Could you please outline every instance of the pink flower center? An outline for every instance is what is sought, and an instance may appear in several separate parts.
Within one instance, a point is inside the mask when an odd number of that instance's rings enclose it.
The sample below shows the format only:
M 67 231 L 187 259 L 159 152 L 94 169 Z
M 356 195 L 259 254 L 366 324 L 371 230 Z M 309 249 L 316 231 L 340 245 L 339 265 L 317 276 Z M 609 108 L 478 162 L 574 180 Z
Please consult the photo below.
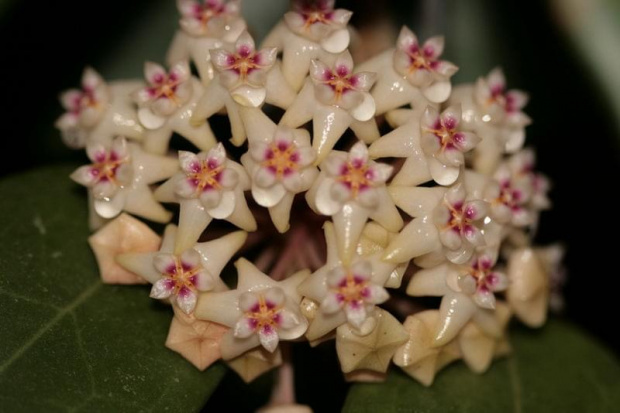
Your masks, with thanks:
M 221 15 L 225 13 L 225 5 L 218 1 L 206 1 L 204 4 L 196 3 L 193 10 L 193 17 L 200 22 L 202 26 L 206 26 L 210 20 Z
M 301 14 L 305 21 L 304 25 L 306 29 L 317 23 L 330 24 L 333 17 L 333 9 L 329 7 L 325 1 L 305 1 L 297 6 L 297 11 Z
M 239 75 L 242 80 L 245 80 L 249 74 L 256 70 L 260 69 L 260 54 L 253 50 L 248 45 L 244 45 L 238 48 L 237 53 L 228 55 L 228 62 L 229 70 L 233 70 Z
M 417 42 L 412 44 L 403 51 L 409 56 L 410 62 L 408 70 L 410 74 L 418 70 L 434 71 L 437 67 L 439 63 L 436 57 L 434 47 L 428 46 L 421 48 Z
M 347 276 L 340 282 L 335 290 L 338 302 L 342 305 L 346 304 L 357 305 L 362 305 L 369 294 L 368 284 L 368 280 L 355 274 L 347 274 Z
M 374 175 L 374 171 L 364 162 L 360 159 L 354 159 L 343 164 L 340 175 L 336 179 L 347 187 L 352 193 L 353 197 L 357 196 L 358 193 L 372 186 L 372 179 Z
M 75 115 L 79 115 L 83 110 L 89 107 L 99 107 L 99 101 L 97 100 L 93 89 L 85 87 L 75 98 L 71 105 L 70 112 Z
M 254 330 L 265 330 L 269 331 L 278 329 L 281 322 L 281 314 L 282 306 L 279 306 L 260 295 L 256 304 L 249 311 L 245 313 L 245 316 Z
M 443 202 L 450 212 L 450 216 L 447 223 L 448 228 L 459 234 L 463 234 L 474 229 L 473 224 L 475 220 L 476 212 L 471 206 L 465 207 L 465 203 L 461 202 L 453 204 L 447 202 Z
M 330 70 L 326 70 L 324 74 L 324 83 L 330 86 L 335 91 L 335 100 L 337 101 L 347 92 L 356 88 L 358 81 L 357 77 L 351 74 L 350 70 L 346 66 L 342 65 L 336 68 L 335 71 Z
M 183 262 L 182 260 L 175 256 L 174 257 L 174 264 L 171 264 L 161 276 L 166 279 L 166 284 L 169 290 L 173 290 L 171 294 L 177 294 L 196 290 L 197 278 L 197 274 L 203 269 L 199 266 L 193 266 Z
M 220 164 L 217 160 L 210 158 L 200 162 L 196 162 L 190 166 L 191 172 L 186 172 L 186 176 L 188 177 L 189 181 L 196 189 L 197 193 L 212 189 L 221 189 L 221 175 L 224 168 L 224 164 Z
M 491 290 L 493 285 L 497 283 L 497 276 L 491 271 L 492 267 L 492 263 L 489 259 L 485 258 L 480 258 L 475 260 L 467 270 L 468 275 L 474 278 L 476 282 L 476 286 L 477 290 Z
M 96 156 L 96 161 L 90 166 L 90 173 L 94 179 L 94 183 L 103 182 L 110 182 L 118 186 L 122 186 L 117 177 L 117 171 L 121 165 L 128 162 L 128 157 L 121 158 L 115 151 L 101 153 Z
M 458 149 L 458 147 L 462 145 L 464 139 L 464 135 L 456 129 L 459 121 L 451 117 L 448 117 L 444 119 L 441 118 L 437 120 L 433 128 L 427 129 L 425 130 L 435 135 L 439 141 L 440 147 L 437 153 L 442 153 L 447 150 Z
M 493 201 L 496 203 L 500 203 L 505 205 L 513 210 L 519 210 L 523 201 L 523 197 L 521 191 L 512 187 L 512 184 L 510 180 L 505 180 L 500 183 L 500 193 L 498 197 Z
M 296 145 L 290 142 L 284 141 L 278 141 L 272 143 L 265 153 L 265 160 L 260 164 L 264 167 L 271 171 L 278 179 L 288 175 L 299 169 L 299 156 Z
M 171 100 L 175 103 L 178 103 L 176 93 L 177 88 L 182 82 L 175 73 L 166 74 L 158 73 L 151 80 L 151 87 L 147 88 L 151 99 L 156 100 L 162 98 Z

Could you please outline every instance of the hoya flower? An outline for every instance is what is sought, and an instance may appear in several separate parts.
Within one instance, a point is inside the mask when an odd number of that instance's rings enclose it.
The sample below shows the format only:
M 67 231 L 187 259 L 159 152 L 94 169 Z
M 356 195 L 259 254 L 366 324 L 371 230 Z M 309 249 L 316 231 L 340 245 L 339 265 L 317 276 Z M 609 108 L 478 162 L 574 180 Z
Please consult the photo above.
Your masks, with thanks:
M 420 44 L 416 35 L 406 27 L 403 27 L 397 41 L 397 48 L 394 54 L 394 67 L 396 71 L 407 79 L 409 83 L 418 88 L 424 90 L 435 84 L 443 84 L 447 89 L 447 95 L 450 91 L 450 86 L 449 79 L 458 70 L 456 66 L 449 62 L 445 61 L 439 59 L 444 49 L 444 39 L 440 36 L 429 38 L 424 44 Z
M 60 101 L 65 112 L 54 124 L 61 132 L 62 139 L 67 146 L 76 149 L 84 148 L 90 142 L 109 143 L 114 136 L 121 135 L 137 139 L 142 137 L 142 129 L 136 120 L 135 112 L 125 95 L 136 84 L 129 82 L 117 82 L 109 86 L 94 69 L 87 67 L 82 74 L 81 89 L 70 89 L 61 94 Z
M 356 142 L 348 153 L 339 151 L 332 151 L 321 165 L 321 173 L 306 195 L 307 202 L 316 212 L 333 217 L 341 249 L 345 255 L 350 257 L 358 239 L 368 218 L 377 222 L 390 231 L 397 232 L 402 226 L 403 222 L 385 185 L 393 170 L 392 166 L 375 162 L 369 159 L 366 145 L 362 142 Z
M 139 275 L 153 284 L 150 295 L 154 299 L 168 299 L 186 314 L 193 314 L 200 293 L 206 291 L 222 291 L 228 289 L 219 277 L 221 271 L 231 258 L 245 242 L 247 234 L 241 231 L 234 232 L 212 241 L 195 244 L 193 247 L 179 253 L 174 253 L 174 240 L 177 234 L 177 228 L 173 225 L 167 225 L 160 250 L 155 252 L 137 253 L 124 253 L 116 257 L 119 264 L 129 271 Z
M 531 327 L 540 327 L 546 322 L 549 302 L 550 278 L 549 268 L 536 251 L 528 246 L 513 251 L 508 258 L 507 272 L 510 282 L 506 294 L 507 302 L 517 318 L 525 324 Z
M 303 296 L 316 302 L 318 306 L 306 335 L 309 341 L 316 340 L 324 336 L 343 324 L 347 323 L 358 332 L 367 333 L 373 329 L 376 323 L 376 305 L 384 302 L 390 297 L 384 287 L 396 268 L 395 264 L 384 263 L 380 260 L 381 252 L 376 252 L 371 255 L 363 257 L 356 255 L 351 261 L 344 255 L 337 242 L 335 225 L 328 221 L 324 224 L 325 238 L 327 246 L 327 262 L 299 286 L 298 290 Z
M 193 126 L 188 123 L 188 119 L 193 114 L 198 98 L 204 89 L 198 80 L 192 77 L 188 61 L 180 61 L 172 65 L 169 72 L 156 63 L 146 62 L 144 68 L 144 75 L 147 82 L 146 86 L 137 90 L 132 93 L 132 98 L 138 106 L 138 117 L 141 123 L 146 129 L 144 140 L 144 148 L 151 153 L 164 154 L 168 151 L 169 143 L 173 133 L 177 133 L 201 149 L 207 150 L 214 146 L 216 141 L 212 131 L 207 124 Z
M 224 219 L 248 231 L 254 231 L 256 227 L 256 222 L 249 209 L 243 193 L 250 187 L 249 178 L 241 165 L 227 158 L 223 145 L 219 143 L 216 147 L 208 151 L 196 154 L 186 151 L 179 151 L 179 163 L 182 170 L 156 190 L 155 197 L 162 202 L 175 202 L 180 204 L 180 213 L 178 234 L 175 243 L 175 250 L 182 251 L 192 246 L 213 219 Z
M 117 216 L 122 210 L 158 222 L 167 222 L 171 216 L 154 198 L 148 185 L 161 181 L 170 177 L 178 170 L 178 166 L 174 160 L 167 157 L 145 153 L 140 147 L 134 144 L 128 144 L 124 137 L 118 137 L 109 145 L 94 143 L 88 145 L 86 151 L 88 156 L 92 163 L 79 168 L 70 176 L 74 181 L 87 187 L 92 198 L 95 213 L 106 220 Z
M 532 192 L 532 181 L 528 178 L 518 176 L 514 174 L 508 164 L 502 164 L 495 173 L 494 180 L 490 182 L 484 192 L 484 197 L 490 204 L 490 214 L 493 219 L 501 224 L 509 224 L 519 227 L 524 227 L 533 223 L 533 217 L 528 207 Z
M 390 193 L 396 205 L 413 218 L 396 237 L 391 240 L 384 253 L 384 259 L 394 263 L 403 262 L 430 254 L 444 256 L 452 262 L 459 264 L 467 262 L 476 248 L 487 244 L 486 234 L 483 229 L 489 207 L 487 203 L 477 198 L 477 192 L 468 190 L 463 183 L 458 183 L 449 188 L 437 188 L 390 186 Z
M 474 133 L 463 130 L 461 124 L 461 110 L 459 105 L 449 107 L 441 113 L 433 106 L 428 105 L 422 114 L 415 111 L 408 110 L 407 118 L 396 128 L 373 143 L 368 151 L 372 157 L 389 157 L 406 158 L 405 162 L 398 173 L 392 181 L 392 185 L 403 186 L 417 186 L 432 179 L 440 185 L 452 185 L 461 175 L 461 171 L 464 167 L 464 153 L 468 152 L 478 144 L 480 140 Z
M 233 43 L 246 28 L 246 24 L 240 13 L 240 0 L 177 0 L 177 7 L 181 15 L 180 24 L 181 30 L 177 31 L 167 55 L 166 61 L 170 66 L 179 61 L 190 60 L 195 64 L 203 84 L 208 85 L 214 76 L 209 50 L 220 48 L 227 43 Z
M 180 24 L 183 29 L 193 36 L 203 36 L 218 37 L 222 36 L 227 29 L 226 26 L 230 21 L 238 16 L 240 12 L 240 8 L 239 1 L 233 0 L 228 1 L 222 0 L 206 0 L 202 1 L 190 0 L 177 0 L 177 6 L 181 15 Z
M 220 83 L 229 90 L 234 100 L 241 104 L 256 107 L 264 102 L 267 92 L 266 86 L 268 74 L 276 62 L 277 48 L 267 48 L 256 51 L 254 41 L 247 31 L 244 31 L 237 40 L 233 51 L 222 49 L 211 50 L 211 58 L 215 68 L 219 73 Z
M 436 104 L 446 101 L 450 95 L 452 88 L 450 79 L 459 69 L 452 63 L 439 59 L 443 51 L 444 45 L 443 37 L 433 37 L 429 39 L 421 46 L 416 36 L 408 27 L 403 27 L 396 42 L 396 48 L 372 58 L 360 65 L 359 70 L 375 72 L 379 74 L 376 84 L 372 91 L 372 95 L 377 105 L 375 114 L 380 115 L 409 103 L 414 110 L 422 111 L 429 104 Z
M 299 90 L 302 86 L 312 59 L 323 59 L 346 50 L 349 45 L 350 37 L 347 25 L 353 12 L 343 9 L 334 9 L 334 0 L 295 0 L 291 11 L 285 14 L 282 22 L 274 28 L 264 41 L 264 47 L 276 47 L 283 52 L 282 63 L 284 76 L 288 82 L 295 90 Z
M 335 63 L 330 66 L 319 60 L 312 60 L 310 71 L 310 80 L 307 81 L 297 97 L 283 116 L 280 123 L 292 127 L 299 127 L 312 120 L 314 126 L 313 133 L 313 145 L 318 155 L 318 162 L 322 162 L 337 142 L 349 127 L 355 132 L 358 138 L 366 142 L 371 142 L 379 137 L 379 133 L 374 117 L 375 107 L 374 100 L 368 92 L 374 82 L 375 74 L 368 72 L 353 73 L 353 62 L 349 52 L 345 51 L 336 57 Z
M 461 130 L 459 126 L 461 118 L 461 108 L 458 106 L 446 108 L 441 114 L 433 106 L 427 107 L 421 120 L 421 134 L 420 145 L 426 157 L 431 175 L 435 181 L 441 185 L 449 185 L 455 182 L 459 175 L 460 169 L 465 164 L 463 154 L 470 151 L 481 140 L 474 133 Z
M 471 256 L 475 248 L 486 244 L 482 230 L 483 220 L 487 216 L 488 207 L 487 203 L 481 200 L 466 200 L 467 193 L 463 184 L 458 184 L 447 190 L 442 201 L 433 211 L 433 220 L 439 232 L 439 238 L 445 249 L 447 257 L 452 261 L 459 262 L 467 261 Z
M 304 334 L 308 324 L 298 308 L 302 297 L 295 291 L 297 287 L 308 275 L 307 271 L 299 272 L 282 281 L 278 282 L 260 271 L 248 261 L 242 258 L 235 263 L 239 273 L 239 281 L 236 289 L 231 291 L 206 293 L 200 297 L 195 314 L 197 318 L 219 323 L 232 328 L 223 338 L 221 345 L 222 358 L 228 360 L 256 347 L 260 346 L 273 353 L 277 348 L 280 340 L 293 340 Z
M 407 294 L 414 296 L 436 296 L 443 297 L 439 312 L 440 318 L 435 333 L 435 341 L 439 346 L 451 340 L 460 332 L 467 322 L 473 319 L 484 329 L 492 335 L 499 333 L 499 326 L 492 313 L 496 306 L 495 292 L 504 291 L 508 286 L 508 277 L 503 273 L 494 269 L 497 254 L 486 251 L 474 256 L 468 263 L 459 265 L 447 262 L 436 266 L 418 271 L 412 278 L 407 288 Z
M 230 121 L 232 134 L 232 142 L 239 147 L 245 140 L 247 132 L 240 117 L 240 110 L 245 107 L 252 108 L 260 108 L 264 102 L 286 109 L 295 98 L 295 93 L 283 78 L 279 65 L 275 64 L 277 48 L 267 48 L 256 51 L 254 41 L 247 32 L 243 32 L 237 40 L 234 49 L 226 48 L 221 48 L 211 51 L 211 56 L 217 71 L 217 78 L 209 84 L 197 104 L 196 111 L 192 114 L 190 122 L 197 125 L 203 123 L 214 114 L 225 108 Z

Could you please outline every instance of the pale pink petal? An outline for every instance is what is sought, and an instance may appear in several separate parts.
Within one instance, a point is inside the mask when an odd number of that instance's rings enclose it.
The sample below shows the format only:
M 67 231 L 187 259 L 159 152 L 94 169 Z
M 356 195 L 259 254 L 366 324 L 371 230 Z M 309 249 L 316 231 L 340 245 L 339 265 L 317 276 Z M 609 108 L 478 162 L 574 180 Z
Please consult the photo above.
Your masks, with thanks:
M 456 129 L 461 121 L 462 110 L 460 105 L 453 105 L 445 109 L 441 114 L 441 123 L 448 129 Z
M 124 159 L 128 154 L 128 149 L 127 140 L 123 137 L 118 137 L 113 140 L 110 153 L 111 157 L 116 157 L 116 159 Z
M 178 85 L 175 91 L 176 98 L 180 105 L 181 104 L 185 104 L 191 97 L 193 93 L 193 88 L 190 82 L 183 82 Z
M 388 300 L 390 296 L 386 289 L 378 285 L 373 284 L 369 284 L 364 291 L 364 298 L 367 303 L 376 304 L 380 304 Z
M 195 292 L 190 289 L 186 287 L 181 287 L 177 296 L 176 300 L 177 304 L 182 311 L 186 314 L 192 313 L 196 305 L 197 301 L 197 296 L 196 292 Z
M 382 163 L 373 163 L 371 168 L 368 170 L 372 171 L 372 175 L 369 178 L 372 182 L 377 183 L 383 183 L 387 181 L 391 176 L 394 168 L 390 165 Z
M 188 61 L 180 61 L 171 66 L 170 71 L 170 78 L 175 81 L 180 83 L 185 82 L 190 79 L 191 75 L 191 70 Z
M 212 209 L 217 207 L 222 199 L 222 194 L 220 190 L 214 189 L 209 189 L 204 191 L 199 195 L 199 199 L 206 209 Z
M 464 185 L 459 183 L 455 185 L 448 190 L 445 195 L 445 199 L 450 205 L 454 206 L 458 205 L 463 204 L 466 196 L 466 191 Z
M 164 299 L 170 297 L 174 289 L 174 281 L 164 278 L 163 278 L 154 283 L 150 292 L 150 297 L 157 299 Z
M 264 87 L 267 81 L 268 69 L 258 69 L 254 70 L 247 74 L 246 79 L 247 83 L 257 88 Z
M 139 105 L 144 105 L 152 100 L 152 96 L 150 92 L 150 88 L 147 87 L 139 89 L 131 94 L 133 101 Z
M 475 133 L 471 132 L 465 132 L 459 131 L 453 135 L 454 145 L 462 152 L 467 152 L 474 148 L 481 140 Z
M 237 86 L 240 82 L 240 75 L 236 71 L 232 70 L 225 70 L 220 73 L 219 78 L 222 85 L 227 88 L 231 89 Z
M 344 9 L 335 9 L 331 14 L 331 19 L 333 22 L 338 24 L 342 26 L 346 25 L 349 21 L 352 15 L 352 12 L 348 10 Z M 328 7 L 329 10 L 333 9 L 333 1 L 331 1 L 332 5 Z
M 297 32 L 301 28 L 305 25 L 305 21 L 304 17 L 300 14 L 296 12 L 288 12 L 284 14 L 283 18 L 285 22 L 290 29 Z
M 407 76 L 408 81 L 414 86 L 420 88 L 424 88 L 430 85 L 433 80 L 433 77 L 430 71 L 423 69 L 418 69 L 413 71 L 409 74 Z
M 268 169 L 264 167 L 259 167 L 254 175 L 254 183 L 258 186 L 262 188 L 268 188 L 273 186 L 276 182 L 276 177 L 275 173 Z
M 336 72 L 341 76 L 345 76 L 351 73 L 353 66 L 353 60 L 350 53 L 347 49 L 346 51 L 341 53 L 336 59 L 334 66 Z
M 434 67 L 435 72 L 441 75 L 446 78 L 450 78 L 452 76 L 459 70 L 458 66 L 448 61 L 442 60 L 443 61 L 438 61 Z
M 244 57 L 248 56 L 255 51 L 255 43 L 252 37 L 247 31 L 243 31 L 239 36 L 235 44 L 235 48 L 238 54 Z
M 63 108 L 69 111 L 79 110 L 80 106 L 80 102 L 83 95 L 83 92 L 77 89 L 71 89 L 64 92 L 60 95 L 60 101 Z
M 332 30 L 331 25 L 325 24 L 321 22 L 316 22 L 310 26 L 308 32 L 310 38 L 318 41 L 328 36 Z
M 296 314 L 291 311 L 286 309 L 283 309 L 278 313 L 279 317 L 279 326 L 283 329 L 287 330 L 295 327 L 299 325 L 300 321 Z
M 292 172 L 288 174 L 285 174 L 282 178 L 282 183 L 287 190 L 292 193 L 298 193 L 304 190 L 304 184 L 302 179 L 300 173 L 296 172 Z
M 435 107 L 431 106 L 427 106 L 425 110 L 421 119 L 421 126 L 426 129 L 433 130 L 438 128 L 440 120 L 439 111 Z
M 160 85 L 166 80 L 167 74 L 166 70 L 162 66 L 158 64 L 153 62 L 147 61 L 144 65 L 144 74 L 145 78 L 150 84 L 155 85 Z
M 255 57 L 255 60 L 258 65 L 267 70 L 273 66 L 276 61 L 278 49 L 276 48 L 266 48 L 259 50 Z
M 343 267 L 339 266 L 329 271 L 326 277 L 326 282 L 328 286 L 333 287 L 338 287 L 341 283 L 345 281 L 347 274 Z
M 467 225 L 463 230 L 464 234 L 463 234 L 466 239 L 472 244 L 476 246 L 481 246 L 485 245 L 485 240 L 483 235 L 481 231 L 477 227 L 472 225 Z
M 112 197 L 117 193 L 119 189 L 117 185 L 108 180 L 100 181 L 95 184 L 92 189 L 92 193 L 94 198 L 102 200 L 108 199 Z
M 80 124 L 85 127 L 89 128 L 95 125 L 99 121 L 101 114 L 100 108 L 88 106 L 81 111 L 79 116 Z
M 153 265 L 157 271 L 161 273 L 161 274 L 165 274 L 172 275 L 176 273 L 176 263 L 175 256 L 171 254 L 163 253 L 159 253 L 154 256 L 153 261 Z
M 418 40 L 415 34 L 407 27 L 403 26 L 401 29 L 399 36 L 397 40 L 397 47 L 402 50 L 408 50 L 412 46 L 418 44 Z
M 129 164 L 124 163 L 119 166 L 116 171 L 116 179 L 121 187 L 126 187 L 130 185 L 132 181 L 134 172 L 133 167 Z
M 332 314 L 337 312 L 341 309 L 342 303 L 339 294 L 332 291 L 329 291 L 321 303 L 320 307 L 324 314 Z
M 356 328 L 360 328 L 367 317 L 366 309 L 364 305 L 361 301 L 350 301 L 344 308 L 347 317 L 347 321 Z
M 310 147 L 298 147 L 297 152 L 297 164 L 302 167 L 310 165 L 315 161 L 316 157 L 316 153 L 314 149 Z
M 495 309 L 495 305 L 496 301 L 493 292 L 492 292 L 486 288 L 482 287 L 483 288 L 478 288 L 476 292 L 473 297 L 475 302 L 481 307 L 488 309 Z
M 423 151 L 427 156 L 432 156 L 440 152 L 442 146 L 437 136 L 431 133 L 423 133 L 420 138 L 420 144 Z
M 440 240 L 442 244 L 446 247 L 451 250 L 456 250 L 461 246 L 462 242 L 461 237 L 459 233 L 450 228 L 443 228 L 445 229 L 440 229 L 439 234 Z
M 344 184 L 336 181 L 331 186 L 330 191 L 330 195 L 332 199 L 342 204 L 346 202 L 351 199 L 352 193 L 350 189 Z
M 491 210 L 492 218 L 500 224 L 505 224 L 509 222 L 512 218 L 512 210 L 506 205 L 502 203 L 492 203 Z
M 216 49 L 210 51 L 211 60 L 213 64 L 218 71 L 225 71 L 234 63 L 235 59 L 233 54 L 228 51 L 224 49 Z
M 282 289 L 278 287 L 268 288 L 264 293 L 264 297 L 267 304 L 268 305 L 278 306 L 283 304 L 285 299 L 285 295 Z
M 363 142 L 359 141 L 353 145 L 349 152 L 348 159 L 352 162 L 357 162 L 366 163 L 368 160 L 368 150 L 366 146 Z
M 312 80 L 316 83 L 323 83 L 331 77 L 331 71 L 328 66 L 318 60 L 314 59 L 311 61 L 310 72 L 310 76 Z
M 265 160 L 270 150 L 270 146 L 263 142 L 258 141 L 256 142 L 252 142 L 249 146 L 248 150 L 250 155 L 253 160 L 257 162 L 261 162 Z
M 341 153 L 331 153 L 326 159 L 321 166 L 331 176 L 335 177 L 340 175 L 343 170 L 346 166 L 346 155 Z
M 444 36 L 436 36 L 428 39 L 424 44 L 422 50 L 423 55 L 428 58 L 435 59 L 440 56 L 443 52 L 444 48 Z
M 443 204 L 439 204 L 433 211 L 433 221 L 437 227 L 442 227 L 447 225 L 451 217 L 451 213 L 449 209 L 445 206 Z
M 336 94 L 334 90 L 331 86 L 324 84 L 316 84 L 314 89 L 315 93 L 315 98 L 321 103 L 325 105 L 334 105 L 336 98 Z
M 269 352 L 273 353 L 277 347 L 279 342 L 279 337 L 277 332 L 272 326 L 267 324 L 261 328 L 258 332 L 259 340 L 262 346 Z
M 341 96 L 337 104 L 340 107 L 346 110 L 352 109 L 360 105 L 364 100 L 364 95 L 362 92 L 355 90 L 346 90 Z
M 179 196 L 186 198 L 192 198 L 196 197 L 197 187 L 193 179 L 183 178 L 178 180 L 175 184 L 175 193 Z
M 407 76 L 409 73 L 409 67 L 411 63 L 411 59 L 407 53 L 401 50 L 395 50 L 393 57 L 393 66 L 396 72 L 403 76 Z
M 191 152 L 187 151 L 179 151 L 178 153 L 179 163 L 181 168 L 185 173 L 190 174 L 196 173 L 200 171 L 201 166 L 200 161 L 197 155 Z
M 185 17 L 193 17 L 194 13 L 194 12 L 199 5 L 198 1 L 192 0 L 178 0 L 176 1 L 177 7 L 181 15 Z
M 497 292 L 503 291 L 507 288 L 509 284 L 509 280 L 505 273 L 499 272 L 493 272 L 487 275 L 487 282 L 489 287 L 492 291 Z
M 203 269 L 194 275 L 194 284 L 196 288 L 200 291 L 212 291 L 215 285 L 213 277 L 210 273 Z
M 372 270 L 372 265 L 369 261 L 365 260 L 361 260 L 356 262 L 356 263 L 352 265 L 351 270 L 357 281 L 365 281 L 369 280 L 372 276 L 373 271 Z
M 185 268 L 189 268 L 193 269 L 201 266 L 201 256 L 195 249 L 190 249 L 183 252 L 180 257 L 181 263 Z
M 491 92 L 500 92 L 504 90 L 506 85 L 505 77 L 501 68 L 494 68 L 489 74 L 487 78 L 487 83 L 489 88 Z
M 518 90 L 510 90 L 505 95 L 507 102 L 507 107 L 513 111 L 518 111 L 524 107 L 527 103 L 529 99 L 528 94 L 522 91 Z
M 239 174 L 234 170 L 230 168 L 226 168 L 220 173 L 219 177 L 220 181 L 219 182 L 221 186 L 227 189 L 232 189 L 238 184 L 239 180 Z
M 234 331 L 233 333 L 234 337 L 240 338 L 242 339 L 250 337 L 255 331 L 256 327 L 256 323 L 253 319 L 242 317 L 237 322 L 234 327 Z
M 512 213 L 512 224 L 518 227 L 521 227 L 529 225 L 532 223 L 532 219 L 531 215 L 527 209 L 522 207 L 516 207 L 518 208 L 513 208 Z
M 83 73 L 82 78 L 82 85 L 83 89 L 93 91 L 105 83 L 103 79 L 94 69 L 90 67 L 86 67 Z
M 459 275 L 457 280 L 457 284 L 461 291 L 462 292 L 469 295 L 473 295 L 476 291 L 477 287 L 477 283 L 475 278 L 468 274 L 462 274 L 464 275 Z
M 243 312 L 250 312 L 258 310 L 259 301 L 258 297 L 255 293 L 249 292 L 245 292 L 240 295 L 239 300 L 239 309 Z
M 70 176 L 71 179 L 80 184 L 88 187 L 93 185 L 96 181 L 97 175 L 95 170 L 89 164 L 84 166 L 80 167 L 73 172 Z
M 369 91 L 372 86 L 375 82 L 378 74 L 371 72 L 359 72 L 352 76 L 351 81 L 355 88 L 358 90 L 366 92 Z

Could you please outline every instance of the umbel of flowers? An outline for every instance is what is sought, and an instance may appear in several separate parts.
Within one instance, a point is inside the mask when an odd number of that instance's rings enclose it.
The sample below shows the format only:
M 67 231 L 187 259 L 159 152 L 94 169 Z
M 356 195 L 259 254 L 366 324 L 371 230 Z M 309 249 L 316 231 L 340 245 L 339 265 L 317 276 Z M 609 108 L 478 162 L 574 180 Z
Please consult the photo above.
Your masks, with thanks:
M 392 362 L 418 381 L 430 386 L 438 369 L 461 358 L 476 372 L 486 371 L 493 358 L 510 352 L 506 331 L 511 316 L 534 328 L 545 323 L 552 282 L 557 284 L 561 251 L 537 248 L 531 244 L 541 210 L 549 208 L 547 179 L 535 171 L 535 152 L 522 146 L 529 118 L 522 112 L 528 95 L 508 89 L 500 68 L 472 84 L 453 87 L 450 81 L 458 66 L 442 59 L 444 38 L 420 39 L 404 26 L 393 48 L 365 62 L 355 62 L 348 11 L 335 8 L 332 0 L 297 1 L 259 47 L 248 33 L 238 0 L 178 0 L 180 26 L 164 64 L 146 62 L 144 80 L 107 82 L 91 68 L 85 69 L 81 90 L 69 90 L 60 97 L 66 112 L 56 123 L 69 147 L 84 148 L 91 163 L 76 170 L 70 178 L 87 188 L 93 247 L 105 281 L 120 283 L 150 282 L 151 297 L 171 304 L 175 313 L 166 345 L 202 369 L 221 358 L 247 381 L 282 362 L 280 347 L 287 341 L 308 340 L 312 346 L 334 339 L 341 368 L 348 380 L 381 380 Z M 230 136 L 211 130 L 209 123 L 215 116 L 229 119 Z M 169 223 L 161 239 L 132 215 L 152 222 Z M 229 285 L 219 276 L 232 261 L 239 275 L 236 285 Z M 173 133 L 186 139 L 195 149 L 175 151 L 169 144 Z M 414 297 L 440 297 L 440 308 L 424 308 Z M 161 204 L 179 204 L 176 224 L 170 222 L 174 214 Z M 285 240 L 283 249 L 271 243 L 276 238 Z

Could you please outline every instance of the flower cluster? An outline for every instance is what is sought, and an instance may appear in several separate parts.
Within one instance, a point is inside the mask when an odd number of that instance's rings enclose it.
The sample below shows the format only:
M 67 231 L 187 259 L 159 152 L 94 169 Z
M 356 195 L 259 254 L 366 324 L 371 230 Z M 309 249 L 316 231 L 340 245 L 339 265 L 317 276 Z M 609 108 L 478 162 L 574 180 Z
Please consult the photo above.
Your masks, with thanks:
M 507 89 L 503 74 L 498 68 L 472 85 L 452 87 L 450 78 L 459 68 L 441 58 L 445 40 L 437 36 L 421 42 L 409 28 L 403 27 L 393 49 L 364 62 L 354 62 L 355 48 L 350 44 L 349 11 L 335 8 L 332 0 L 298 1 L 258 48 L 246 28 L 238 1 L 210 0 L 179 0 L 180 26 L 168 54 L 167 66 L 146 62 L 144 82 L 106 82 L 91 68 L 85 70 L 81 89 L 65 92 L 60 100 L 67 111 L 56 124 L 71 147 L 84 148 L 92 164 L 78 168 L 70 178 L 87 187 L 94 247 L 104 280 L 118 283 L 151 282 L 151 297 L 171 303 L 175 311 L 167 344 L 203 370 L 220 357 L 248 381 L 259 373 L 243 367 L 253 360 L 262 359 L 260 373 L 279 364 L 282 341 L 306 339 L 313 345 L 334 339 L 342 370 L 350 380 L 381 379 L 392 362 L 428 386 L 438 369 L 461 358 L 476 372 L 486 371 L 493 357 L 506 353 L 506 325 L 512 315 L 531 327 L 544 324 L 553 276 L 558 273 L 560 253 L 531 247 L 540 212 L 549 207 L 547 178 L 534 171 L 534 151 L 522 147 L 529 118 L 521 111 L 527 100 L 525 93 Z M 161 203 L 179 203 L 178 223 L 168 225 L 160 242 L 154 242 L 152 231 L 122 211 L 158 223 L 169 223 L 173 215 Z M 204 331 L 212 345 L 191 348 L 176 345 L 191 327 L 193 336 Z M 225 115 L 230 124 L 230 137 L 211 130 L 209 119 Z M 220 276 L 233 257 L 239 280 L 233 289 Z M 442 298 L 438 309 L 411 305 L 412 297 L 433 296 Z M 171 153 L 170 139 L 176 133 L 197 148 Z M 281 117 L 274 116 L 271 105 L 284 110 Z M 224 220 L 238 230 L 216 223 Z M 303 126 L 312 121 L 312 134 Z M 284 247 L 275 244 L 284 236 Z

